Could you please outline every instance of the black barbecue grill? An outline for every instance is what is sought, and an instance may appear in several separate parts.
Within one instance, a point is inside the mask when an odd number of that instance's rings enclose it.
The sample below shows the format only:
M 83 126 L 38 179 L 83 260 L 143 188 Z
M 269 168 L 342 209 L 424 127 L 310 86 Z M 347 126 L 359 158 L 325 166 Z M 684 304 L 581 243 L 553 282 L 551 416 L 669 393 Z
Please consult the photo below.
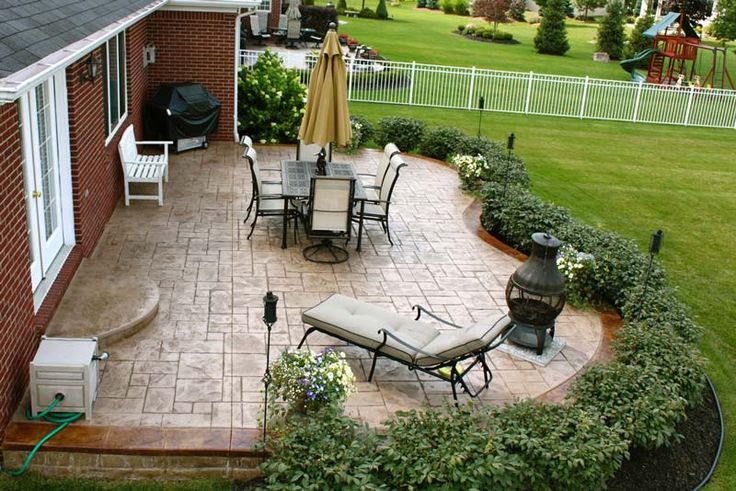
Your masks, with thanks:
M 146 104 L 146 115 L 145 122 L 146 134 L 156 140 L 175 140 L 175 148 L 177 152 L 194 148 L 207 148 L 207 135 L 214 133 L 218 128 L 221 103 L 203 85 L 195 83 L 183 83 L 179 84 L 161 84 L 152 99 Z

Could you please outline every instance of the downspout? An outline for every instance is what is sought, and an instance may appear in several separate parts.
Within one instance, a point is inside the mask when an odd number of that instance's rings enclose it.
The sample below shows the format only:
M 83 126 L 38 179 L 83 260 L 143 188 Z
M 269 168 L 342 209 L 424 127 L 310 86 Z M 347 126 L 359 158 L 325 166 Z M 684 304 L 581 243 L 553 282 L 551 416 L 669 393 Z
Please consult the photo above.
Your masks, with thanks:
M 234 135 L 234 139 L 237 143 L 239 141 L 238 128 L 238 84 L 240 64 L 240 52 L 241 30 L 241 23 L 243 17 L 250 13 L 247 11 L 243 13 L 239 13 L 236 17 L 235 31 L 235 59 L 234 82 L 234 108 L 233 112 L 234 116 L 233 127 Z

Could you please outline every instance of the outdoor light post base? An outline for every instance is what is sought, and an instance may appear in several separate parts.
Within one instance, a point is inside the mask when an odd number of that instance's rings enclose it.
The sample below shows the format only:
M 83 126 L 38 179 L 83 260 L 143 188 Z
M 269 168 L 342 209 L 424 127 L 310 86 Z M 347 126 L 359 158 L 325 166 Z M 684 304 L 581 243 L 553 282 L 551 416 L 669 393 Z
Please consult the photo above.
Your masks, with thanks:
M 516 327 L 509 337 L 509 341 L 522 346 L 536 349 L 536 354 L 541 355 L 546 347 L 550 345 L 554 336 L 554 325 L 537 326 L 516 322 Z

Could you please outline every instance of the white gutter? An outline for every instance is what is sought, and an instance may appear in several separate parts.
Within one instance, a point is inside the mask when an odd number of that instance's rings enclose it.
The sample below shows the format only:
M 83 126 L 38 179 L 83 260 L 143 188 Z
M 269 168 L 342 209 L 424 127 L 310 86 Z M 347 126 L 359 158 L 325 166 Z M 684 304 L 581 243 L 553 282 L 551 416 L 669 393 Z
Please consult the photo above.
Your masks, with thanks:
M 191 11 L 222 12 L 239 12 L 240 7 L 249 8 L 254 8 L 260 5 L 260 0 L 168 0 L 165 9 L 168 10 Z
M 236 18 L 235 29 L 236 29 L 235 36 L 235 45 L 234 54 L 235 58 L 234 81 L 234 93 L 233 97 L 234 101 L 233 120 L 233 126 L 234 138 L 236 142 L 239 141 L 238 128 L 238 85 L 240 62 L 240 55 L 241 27 L 242 18 L 250 12 L 244 12 L 238 14 Z
M 0 105 L 14 101 L 26 91 L 47 79 L 56 72 L 81 59 L 105 42 L 154 12 L 170 4 L 180 10 L 210 9 L 211 10 L 226 9 L 237 12 L 239 6 L 256 6 L 261 3 L 257 0 L 155 0 L 150 4 L 96 32 L 49 55 L 27 67 L 0 80 Z

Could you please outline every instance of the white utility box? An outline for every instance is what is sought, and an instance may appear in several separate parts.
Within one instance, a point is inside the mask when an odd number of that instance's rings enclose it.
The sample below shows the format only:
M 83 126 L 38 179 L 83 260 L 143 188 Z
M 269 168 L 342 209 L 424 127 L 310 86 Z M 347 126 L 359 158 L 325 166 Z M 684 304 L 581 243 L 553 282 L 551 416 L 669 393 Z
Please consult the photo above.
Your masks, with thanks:
M 99 358 L 97 338 L 48 338 L 43 336 L 37 352 L 30 366 L 30 387 L 32 408 L 32 414 L 36 415 L 53 403 L 57 394 L 64 394 L 64 399 L 52 412 L 85 412 L 85 419 L 90 419 L 99 381 L 99 359 L 107 358 L 106 354 Z

